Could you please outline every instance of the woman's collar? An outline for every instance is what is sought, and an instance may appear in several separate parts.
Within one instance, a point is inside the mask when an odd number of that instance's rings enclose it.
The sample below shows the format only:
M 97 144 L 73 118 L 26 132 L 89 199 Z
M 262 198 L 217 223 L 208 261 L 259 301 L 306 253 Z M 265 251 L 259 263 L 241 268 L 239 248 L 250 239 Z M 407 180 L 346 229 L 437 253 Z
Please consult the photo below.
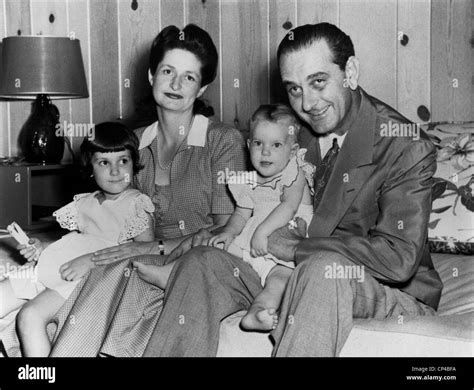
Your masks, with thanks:
M 209 120 L 207 117 L 198 114 L 194 118 L 192 126 L 188 134 L 187 139 L 187 146 L 193 146 L 204 147 L 205 145 Z M 145 129 L 142 135 L 139 146 L 139 150 L 140 150 L 148 146 L 156 139 L 158 130 L 158 120 Z

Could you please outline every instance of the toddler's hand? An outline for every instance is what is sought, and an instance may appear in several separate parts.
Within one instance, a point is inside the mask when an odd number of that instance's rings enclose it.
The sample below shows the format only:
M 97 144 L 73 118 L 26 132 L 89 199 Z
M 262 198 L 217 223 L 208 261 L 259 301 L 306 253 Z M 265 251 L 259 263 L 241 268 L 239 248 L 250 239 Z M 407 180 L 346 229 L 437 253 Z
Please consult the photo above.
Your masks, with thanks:
M 250 243 L 251 247 L 251 249 L 250 253 L 253 257 L 257 257 L 266 255 L 268 252 L 267 246 L 268 242 L 268 237 L 265 235 L 260 233 L 258 229 L 254 232 Z
M 61 275 L 62 279 L 69 281 L 74 281 L 79 279 L 83 277 L 88 271 L 94 267 L 94 263 L 91 260 L 91 254 L 78 257 L 64 264 L 60 267 L 59 271 Z
M 225 231 L 221 233 L 216 235 L 209 239 L 208 245 L 211 246 L 218 247 L 222 249 L 227 250 L 229 246 L 235 237 L 236 236 L 232 233 L 227 231 Z
M 40 240 L 36 238 L 30 238 L 29 242 L 27 243 L 30 245 L 18 245 L 16 248 L 25 259 L 29 262 L 34 261 L 38 261 L 39 258 L 43 250 L 43 246 Z

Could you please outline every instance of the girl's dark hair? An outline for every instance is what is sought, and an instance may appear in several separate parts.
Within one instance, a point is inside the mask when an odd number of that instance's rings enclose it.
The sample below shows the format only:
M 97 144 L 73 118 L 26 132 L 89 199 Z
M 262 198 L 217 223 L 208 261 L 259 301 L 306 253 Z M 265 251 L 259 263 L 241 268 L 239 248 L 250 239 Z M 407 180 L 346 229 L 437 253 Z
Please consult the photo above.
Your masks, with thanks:
M 149 68 L 152 75 L 154 75 L 157 67 L 164 57 L 167 51 L 174 49 L 182 49 L 191 52 L 198 58 L 201 63 L 201 87 L 208 85 L 215 79 L 217 73 L 218 57 L 217 50 L 209 34 L 204 30 L 193 24 L 188 24 L 182 31 L 175 26 L 171 25 L 163 29 L 157 36 L 152 43 L 149 60 Z M 213 115 L 212 107 L 208 107 L 197 98 L 194 107 L 194 113 L 200 113 L 207 116 Z
M 133 164 L 133 173 L 135 174 L 144 167 L 139 164 L 139 150 L 138 152 L 139 141 L 135 133 L 126 126 L 122 124 L 114 122 L 105 122 L 95 126 L 92 130 L 91 137 L 85 138 L 80 147 L 81 157 L 81 162 L 87 175 L 92 174 L 92 158 L 95 152 L 108 153 L 129 150 Z
M 341 70 L 344 71 L 347 61 L 350 57 L 355 55 L 353 44 L 350 37 L 336 26 L 329 23 L 321 23 L 317 24 L 312 24 L 303 25 L 289 31 L 287 35 L 283 39 L 279 45 L 277 53 L 278 63 L 282 55 L 302 49 L 310 47 L 313 43 L 321 40 L 325 40 L 331 51 L 334 63 L 338 65 Z

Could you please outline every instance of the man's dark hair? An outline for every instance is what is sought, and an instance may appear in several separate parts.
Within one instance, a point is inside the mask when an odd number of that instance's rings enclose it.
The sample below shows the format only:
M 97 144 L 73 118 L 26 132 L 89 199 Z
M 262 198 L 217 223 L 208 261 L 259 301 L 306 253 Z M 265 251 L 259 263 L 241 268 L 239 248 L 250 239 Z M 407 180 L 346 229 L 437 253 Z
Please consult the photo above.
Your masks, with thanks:
M 277 54 L 278 62 L 279 63 L 281 56 L 290 52 L 297 51 L 301 49 L 310 47 L 313 43 L 324 39 L 329 47 L 333 57 L 333 62 L 339 66 L 344 72 L 347 61 L 350 57 L 355 55 L 353 44 L 350 37 L 336 26 L 329 23 L 320 23 L 318 24 L 307 24 L 296 28 L 289 31 L 287 35 L 283 39 L 279 45 Z

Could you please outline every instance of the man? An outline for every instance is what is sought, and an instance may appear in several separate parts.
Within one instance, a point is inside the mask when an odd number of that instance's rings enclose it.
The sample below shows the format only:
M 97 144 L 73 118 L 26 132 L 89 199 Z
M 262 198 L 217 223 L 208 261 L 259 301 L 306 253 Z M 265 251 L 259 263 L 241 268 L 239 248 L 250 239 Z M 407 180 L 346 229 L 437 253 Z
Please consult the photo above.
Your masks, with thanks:
M 273 233 L 269 240 L 269 252 L 283 260 L 294 260 L 297 264 L 288 285 L 281 309 L 279 323 L 272 335 L 275 341 L 273 356 L 338 356 L 351 329 L 353 318 L 383 318 L 402 315 L 432 315 L 439 304 L 442 284 L 432 264 L 427 245 L 427 227 L 431 205 L 431 183 L 436 166 L 434 148 L 423 133 L 395 110 L 367 94 L 358 86 L 359 66 L 350 38 L 334 25 L 322 23 L 297 27 L 285 37 L 278 48 L 278 58 L 281 75 L 293 110 L 311 127 L 311 131 L 301 137 L 301 146 L 308 149 L 307 158 L 318 166 L 315 178 L 315 211 L 305 239 L 301 223 L 297 229 L 283 228 Z M 247 308 L 261 288 L 258 278 L 246 263 L 221 250 L 202 246 L 188 250 L 193 246 L 205 243 L 210 234 L 203 232 L 191 242 L 184 243 L 172 256 L 182 255 L 174 269 L 167 287 L 164 308 L 144 356 L 213 356 L 217 350 L 220 320 L 237 311 Z M 402 128 L 407 129 L 404 136 L 387 137 L 387 128 Z

